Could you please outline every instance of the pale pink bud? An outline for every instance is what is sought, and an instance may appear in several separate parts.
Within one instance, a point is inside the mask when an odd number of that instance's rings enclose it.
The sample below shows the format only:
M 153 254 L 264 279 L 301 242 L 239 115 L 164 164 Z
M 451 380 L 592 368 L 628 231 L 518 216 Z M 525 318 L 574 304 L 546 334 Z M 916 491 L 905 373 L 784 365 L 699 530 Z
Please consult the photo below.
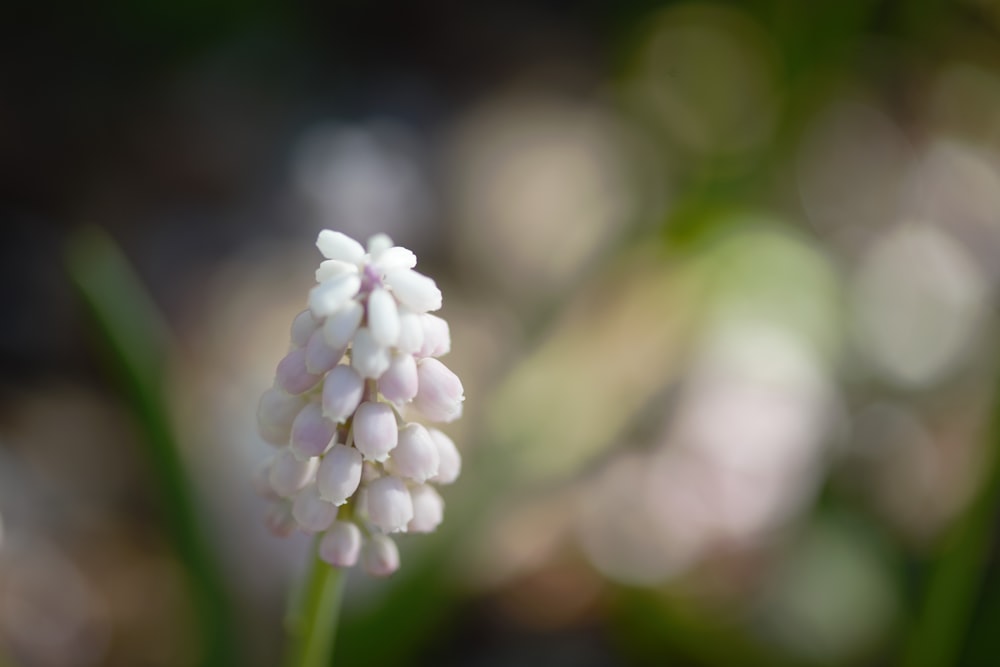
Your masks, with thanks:
M 291 512 L 291 503 L 285 501 L 273 504 L 269 507 L 265 516 L 265 524 L 269 531 L 276 536 L 281 537 L 287 537 L 292 531 L 296 524 Z
M 360 327 L 355 335 L 351 353 L 351 361 L 352 365 L 362 377 L 376 379 L 388 369 L 390 361 L 390 350 L 377 342 L 367 327 Z
M 439 467 L 439 458 L 438 449 L 425 428 L 418 424 L 408 424 L 399 431 L 398 443 L 387 463 L 392 474 L 419 482 L 423 482 L 437 474 Z
M 354 494 L 360 483 L 362 472 L 362 458 L 360 452 L 354 448 L 339 444 L 335 444 L 323 458 L 316 475 L 318 489 L 320 496 L 331 503 L 338 506 L 344 504 L 348 498 Z
M 455 374 L 437 359 L 427 357 L 418 363 L 418 373 L 419 389 L 413 401 L 414 406 L 431 421 L 444 422 L 452 422 L 461 415 L 464 398 L 464 390 L 461 382 Z
M 360 554 L 362 543 L 362 536 L 358 526 L 350 522 L 338 520 L 334 522 L 324 535 L 319 544 L 318 553 L 320 558 L 327 563 L 336 567 L 353 567 L 357 562 Z
M 422 344 L 415 356 L 422 357 L 440 357 L 450 352 L 451 344 L 450 328 L 446 320 L 437 316 L 427 313 L 419 315 L 423 336 Z
M 376 287 L 369 295 L 367 303 L 368 326 L 374 339 L 381 345 L 385 347 L 393 346 L 397 343 L 400 333 L 400 325 L 398 309 L 394 298 L 384 288 Z
M 288 444 L 292 425 L 299 412 L 305 404 L 305 400 L 299 396 L 294 396 L 279 388 L 274 387 L 264 392 L 260 400 L 257 413 L 258 429 L 261 436 L 265 441 L 275 445 L 283 446 Z
M 378 388 L 381 394 L 389 401 L 400 404 L 410 401 L 416 395 L 418 388 L 418 379 L 416 362 L 410 354 L 394 354 L 392 358 L 389 367 L 378 380 Z
M 414 486 L 410 490 L 414 512 L 413 518 L 408 525 L 408 532 L 426 533 L 433 532 L 443 520 L 444 503 L 442 498 L 431 486 L 422 484 Z
M 366 511 L 373 524 L 386 533 L 405 531 L 407 525 L 413 517 L 413 506 L 410 494 L 405 484 L 401 479 L 391 476 L 387 476 L 376 480 L 367 486 Z
M 300 412 L 293 424 L 291 431 L 290 445 L 293 453 L 297 458 L 304 460 L 321 455 L 326 451 L 333 439 L 336 431 L 335 425 L 323 416 L 322 409 L 318 403 L 309 403 Z
M 411 269 L 397 269 L 386 273 L 386 282 L 390 287 L 396 299 L 410 310 L 419 313 L 436 310 L 442 306 L 442 294 L 432 279 Z
M 364 314 L 364 307 L 358 302 L 352 299 L 341 308 L 327 317 L 322 328 L 326 341 L 332 348 L 339 349 L 346 348 L 356 333 Z
M 322 379 L 322 375 L 308 373 L 305 361 L 306 353 L 304 348 L 296 348 L 289 352 L 278 364 L 276 374 L 276 383 L 290 394 L 301 394 L 316 386 Z
M 357 265 L 353 263 L 336 260 L 324 260 L 315 273 L 315 278 L 318 283 L 324 282 L 338 275 L 346 273 L 356 273 L 358 269 Z
M 327 376 L 324 384 L 322 396 L 322 404 L 323 410 L 327 417 L 337 423 L 344 422 L 357 408 L 363 395 L 364 381 L 354 369 L 346 365 L 338 365 L 331 370 Z
M 437 448 L 439 456 L 439 466 L 437 475 L 429 480 L 439 484 L 452 484 L 460 474 L 462 462 L 460 454 L 451 438 L 439 430 L 432 428 L 427 428 L 428 432 Z
M 364 402 L 357 409 L 353 423 L 354 444 L 366 460 L 384 461 L 397 444 L 398 434 L 394 412 L 388 404 L 379 402 Z
M 408 354 L 415 354 L 420 351 L 424 343 L 424 331 L 422 321 L 422 316 L 401 308 L 399 313 L 400 325 L 400 332 L 399 339 L 396 346 L 399 351 Z
M 270 483 L 275 492 L 282 497 L 290 497 L 312 481 L 319 463 L 318 459 L 313 458 L 306 461 L 301 461 L 296 458 L 291 451 L 286 449 L 279 452 L 272 462 L 269 477 Z
M 393 574 L 399 567 L 400 562 L 398 549 L 392 539 L 385 535 L 376 534 L 371 536 L 364 545 L 363 552 L 363 562 L 365 570 L 372 576 L 383 577 Z
M 301 528 L 306 532 L 314 533 L 324 531 L 333 523 L 338 511 L 336 506 L 321 498 L 318 493 L 315 485 L 310 485 L 299 492 L 294 501 L 292 509 L 293 516 Z
M 333 348 L 327 343 L 322 330 L 318 329 L 310 336 L 305 348 L 306 352 L 305 362 L 307 371 L 314 374 L 322 374 L 327 372 L 339 362 L 344 353 L 344 348 Z
M 309 338 L 319 325 L 319 322 L 308 309 L 299 313 L 293 320 L 291 328 L 291 343 L 296 347 L 301 347 L 305 346 Z

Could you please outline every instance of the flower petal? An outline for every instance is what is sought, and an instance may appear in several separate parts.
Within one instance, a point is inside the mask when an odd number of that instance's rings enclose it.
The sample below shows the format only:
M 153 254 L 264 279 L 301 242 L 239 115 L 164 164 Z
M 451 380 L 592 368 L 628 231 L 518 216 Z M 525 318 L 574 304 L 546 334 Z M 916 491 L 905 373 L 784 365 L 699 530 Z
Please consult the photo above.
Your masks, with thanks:
M 365 570 L 372 576 L 384 577 L 392 574 L 399 568 L 400 560 L 398 548 L 391 538 L 385 535 L 375 534 L 368 539 L 363 549 L 362 558 Z
M 372 259 L 374 265 L 384 274 L 394 270 L 407 269 L 411 269 L 416 266 L 417 260 L 415 254 L 407 248 L 399 246 L 394 246 L 389 248 L 377 255 L 373 254 Z
M 305 346 L 309 338 L 319 325 L 320 323 L 312 314 L 308 309 L 299 313 L 294 319 L 291 328 L 291 344 L 296 347 L 301 347 Z
M 364 387 L 364 381 L 356 370 L 346 365 L 338 365 L 327 375 L 322 394 L 322 404 L 325 415 L 331 420 L 337 423 L 344 422 L 357 408 L 361 401 Z
M 333 441 L 336 429 L 335 425 L 323 415 L 322 409 L 318 403 L 309 403 L 300 412 L 296 418 L 291 429 L 290 446 L 292 453 L 299 459 L 304 461 L 323 454 Z
M 274 492 L 283 497 L 290 497 L 311 482 L 315 475 L 319 460 L 315 458 L 303 461 L 297 459 L 289 449 L 280 452 L 272 462 L 269 474 L 269 480 Z
M 442 302 L 442 296 L 434 280 L 411 269 L 397 269 L 386 274 L 386 282 L 391 288 L 395 297 L 401 303 L 414 312 L 421 313 L 440 309 Z
M 433 358 L 425 358 L 418 363 L 418 376 L 419 388 L 412 404 L 429 420 L 439 422 L 452 422 L 462 414 L 462 403 L 465 399 L 463 386 L 459 378 L 441 362 Z
M 366 507 L 369 518 L 376 527 L 387 533 L 405 531 L 407 525 L 413 517 L 413 506 L 410 494 L 404 482 L 397 477 L 387 476 L 374 481 L 367 488 L 367 496 Z
M 316 245 L 326 259 L 337 260 L 358 264 L 363 260 L 365 252 L 361 244 L 343 233 L 330 230 L 323 230 L 319 233 Z
M 398 432 L 394 412 L 388 404 L 380 402 L 364 402 L 357 409 L 353 423 L 354 444 L 361 453 L 365 460 L 384 461 L 396 446 L 398 441 Z
M 369 296 L 367 305 L 368 325 L 372 335 L 379 344 L 386 347 L 394 346 L 398 340 L 400 332 L 399 314 L 395 300 L 384 288 L 375 288 Z
M 413 519 L 408 524 L 408 532 L 425 533 L 433 532 L 443 520 L 444 503 L 442 497 L 430 486 L 422 484 L 413 486 L 410 490 L 414 513 Z
M 452 484 L 460 474 L 462 462 L 461 457 L 452 439 L 438 429 L 428 428 L 428 432 L 437 447 L 439 455 L 439 466 L 437 475 L 429 481 L 440 484 Z
M 264 392 L 259 403 L 257 415 L 259 433 L 266 442 L 279 446 L 288 445 L 292 425 L 299 412 L 306 404 L 305 400 L 300 396 L 294 396 L 277 387 L 273 387 Z
M 357 273 L 358 269 L 356 264 L 338 260 L 328 260 L 321 262 L 320 266 L 315 273 L 315 278 L 317 282 L 323 282 L 341 274 L 350 273 Z
M 393 247 L 393 241 L 389 236 L 383 233 L 379 233 L 369 237 L 367 244 L 367 250 L 370 257 L 375 260 L 383 254 L 387 250 Z
M 421 483 L 429 479 L 438 473 L 440 461 L 437 447 L 425 428 L 418 424 L 410 424 L 399 430 L 398 445 L 392 450 L 391 457 L 387 463 L 389 471 L 394 475 Z
M 320 558 L 329 564 L 336 567 L 352 567 L 358 562 L 362 544 L 362 535 L 357 525 L 351 522 L 338 520 L 334 522 L 321 539 L 318 549 L 318 554 Z
M 408 354 L 415 354 L 420 350 L 424 343 L 424 330 L 421 320 L 422 316 L 402 308 L 399 309 L 400 329 L 400 334 L 396 346 L 399 351 Z
M 423 336 L 422 344 L 415 356 L 422 357 L 440 357 L 450 352 L 451 344 L 450 328 L 447 321 L 440 317 L 427 313 L 419 315 Z
M 394 354 L 392 358 L 388 369 L 380 377 L 378 381 L 379 392 L 389 401 L 398 404 L 403 404 L 413 399 L 418 389 L 418 379 L 416 362 L 410 354 Z
M 361 480 L 363 464 L 361 454 L 357 449 L 336 443 L 324 456 L 317 472 L 317 484 L 321 497 L 337 506 L 344 504 L 357 490 Z
M 322 330 L 318 329 L 311 336 L 305 348 L 306 353 L 305 360 L 307 372 L 314 374 L 321 374 L 325 373 L 335 366 L 343 356 L 345 351 L 344 347 L 334 348 L 328 344 Z
M 329 528 L 335 519 L 338 511 L 336 506 L 321 498 L 318 493 L 315 485 L 311 485 L 299 492 L 294 501 L 291 513 L 303 531 L 311 533 L 321 532 Z
M 321 375 L 309 373 L 306 367 L 306 351 L 302 347 L 291 350 L 279 363 L 276 372 L 276 384 L 291 394 L 295 395 L 304 393 L 318 384 L 322 379 Z
M 358 293 L 361 285 L 361 278 L 355 273 L 346 273 L 335 276 L 315 286 L 311 291 L 309 297 L 309 307 L 316 317 L 323 318 L 335 312 L 346 305 L 348 301 Z
M 390 363 L 390 354 L 388 349 L 377 342 L 368 327 L 360 327 L 355 336 L 351 353 L 351 364 L 359 373 L 362 377 L 376 379 L 382 375 L 388 368 Z
M 343 348 L 347 346 L 356 333 L 364 314 L 364 308 L 358 301 L 351 299 L 339 309 L 329 315 L 323 324 L 323 330 L 327 343 L 334 348 Z

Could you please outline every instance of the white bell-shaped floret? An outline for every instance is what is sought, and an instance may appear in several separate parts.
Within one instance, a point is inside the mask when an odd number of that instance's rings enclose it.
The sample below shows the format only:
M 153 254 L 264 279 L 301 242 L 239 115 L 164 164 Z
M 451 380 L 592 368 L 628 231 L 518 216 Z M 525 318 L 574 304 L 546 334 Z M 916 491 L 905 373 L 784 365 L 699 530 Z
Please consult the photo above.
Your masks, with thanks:
M 319 543 L 318 554 L 323 561 L 335 567 L 353 567 L 358 561 L 362 545 L 362 537 L 360 529 L 352 522 L 336 520 L 323 536 Z
M 307 402 L 300 396 L 292 395 L 280 388 L 272 387 L 261 396 L 257 412 L 258 430 L 261 436 L 265 441 L 275 445 L 282 446 L 288 444 L 292 425 L 296 417 Z
M 413 517 L 413 503 L 408 489 L 402 480 L 393 476 L 387 476 L 376 480 L 367 486 L 366 501 L 366 511 L 371 522 L 381 530 L 387 533 L 405 531 L 407 525 Z
M 370 294 L 367 302 L 368 326 L 373 338 L 382 346 L 389 347 L 396 345 L 400 334 L 400 325 L 398 309 L 395 300 L 386 289 L 377 286 Z
M 361 326 L 355 334 L 351 354 L 351 364 L 359 373 L 362 377 L 376 379 L 382 375 L 388 368 L 391 359 L 389 349 L 376 341 L 369 329 Z
M 322 374 L 327 372 L 339 362 L 344 353 L 344 348 L 333 348 L 327 343 L 322 329 L 317 329 L 310 337 L 305 347 L 306 353 L 305 361 L 307 372 L 314 374 Z
M 428 432 L 438 450 L 439 458 L 439 464 L 438 473 L 429 481 L 440 484 L 451 484 L 457 479 L 461 471 L 461 457 L 452 439 L 441 431 L 433 428 L 427 428 Z
M 297 348 L 292 350 L 279 362 L 276 372 L 276 384 L 289 393 L 295 395 L 301 394 L 315 387 L 322 379 L 322 375 L 309 373 L 305 363 L 306 353 L 305 348 Z
M 319 461 L 315 458 L 302 461 L 296 458 L 290 450 L 286 449 L 278 453 L 272 462 L 269 475 L 270 484 L 276 493 L 283 497 L 291 497 L 313 480 Z
M 420 351 L 424 343 L 424 330 L 422 322 L 422 315 L 411 312 L 403 308 L 399 308 L 400 334 L 396 346 L 400 352 L 408 354 L 415 354 Z
M 291 342 L 294 347 L 304 347 L 312 334 L 318 327 L 320 323 L 312 314 L 310 310 L 306 309 L 298 314 L 293 320 L 291 328 Z
M 412 404 L 431 421 L 444 422 L 452 422 L 461 415 L 464 398 L 464 389 L 460 380 L 454 373 L 438 360 L 433 358 L 421 359 L 417 366 L 419 388 Z
M 360 452 L 352 447 L 336 444 L 325 454 L 320 464 L 316 475 L 316 479 L 319 495 L 327 501 L 338 506 L 344 504 L 355 492 L 359 486 L 362 474 L 362 458 Z
M 291 431 L 290 444 L 291 450 L 297 459 L 303 460 L 322 455 L 327 449 L 333 440 L 336 430 L 334 423 L 324 417 L 321 406 L 317 403 L 309 403 L 300 411 L 293 424 Z
M 398 433 L 394 411 L 388 404 L 380 402 L 364 402 L 358 408 L 354 416 L 353 425 L 354 444 L 366 460 L 383 462 L 398 443 Z
M 332 314 L 346 305 L 348 301 L 358 294 L 361 286 L 361 278 L 355 273 L 340 273 L 320 283 L 310 291 L 308 303 L 311 311 L 318 318 L 323 318 Z
M 411 269 L 399 269 L 387 272 L 385 281 L 391 289 L 395 297 L 400 303 L 413 312 L 421 313 L 440 309 L 442 302 L 442 296 L 434 280 Z
M 385 535 L 376 534 L 371 536 L 366 542 L 363 548 L 362 557 L 365 570 L 372 576 L 383 577 L 393 574 L 399 567 L 400 561 L 398 548 L 392 539 Z
M 274 535 L 280 537 L 287 537 L 295 528 L 296 522 L 292 515 L 292 510 L 291 503 L 287 501 L 281 501 L 273 504 L 269 507 L 265 516 L 265 524 L 268 530 Z
M 319 496 L 315 485 L 309 485 L 300 491 L 295 498 L 292 509 L 293 516 L 302 530 L 311 533 L 321 532 L 330 527 L 337 515 L 337 507 Z
M 412 486 L 410 490 L 414 513 L 413 518 L 408 525 L 408 532 L 426 533 L 433 532 L 439 526 L 443 519 L 444 501 L 434 488 L 425 484 Z
M 388 400 L 400 405 L 413 399 L 418 389 L 418 379 L 416 362 L 411 354 L 394 354 L 387 369 L 378 380 L 378 390 Z
M 331 370 L 327 376 L 324 384 L 322 396 L 322 407 L 324 412 L 329 419 L 337 423 L 343 422 L 354 413 L 360 403 L 364 388 L 364 381 L 358 373 L 352 367 L 345 365 L 338 365 Z
M 440 357 L 450 352 L 451 344 L 450 327 L 445 319 L 429 313 L 419 315 L 422 333 L 422 343 L 415 356 L 422 357 Z
M 439 455 L 437 447 L 425 427 L 418 424 L 408 424 L 399 431 L 398 443 L 392 453 L 387 465 L 392 474 L 421 483 L 438 474 L 439 466 Z
M 326 341 L 333 349 L 344 349 L 350 343 L 362 321 L 364 313 L 364 307 L 357 301 L 352 299 L 339 309 L 328 316 L 324 322 L 322 328 Z

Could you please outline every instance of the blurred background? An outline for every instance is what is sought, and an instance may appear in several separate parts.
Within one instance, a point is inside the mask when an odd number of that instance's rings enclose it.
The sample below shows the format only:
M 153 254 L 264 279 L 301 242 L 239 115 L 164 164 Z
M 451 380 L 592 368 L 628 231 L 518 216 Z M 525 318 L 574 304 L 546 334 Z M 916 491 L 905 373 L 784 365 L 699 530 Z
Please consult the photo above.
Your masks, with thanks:
M 400 539 L 404 567 L 387 582 L 351 576 L 336 664 L 473 666 L 986 665 L 1000 656 L 1000 582 L 994 533 L 1000 513 L 994 397 L 998 377 L 996 291 L 1000 275 L 1000 6 L 991 0 L 664 2 L 276 2 L 156 1 L 140 3 L 42 3 L 8 10 L 0 28 L 0 663 L 7 667 L 277 665 L 285 605 L 305 562 L 308 538 L 269 535 L 250 479 L 269 451 L 254 429 L 257 398 L 270 383 L 320 258 L 312 243 L 322 227 L 363 238 L 382 230 L 413 251 L 442 289 L 455 344 L 447 362 L 466 382 L 466 417 L 448 429 L 466 458 L 461 481 L 445 489 L 446 521 L 437 535 Z

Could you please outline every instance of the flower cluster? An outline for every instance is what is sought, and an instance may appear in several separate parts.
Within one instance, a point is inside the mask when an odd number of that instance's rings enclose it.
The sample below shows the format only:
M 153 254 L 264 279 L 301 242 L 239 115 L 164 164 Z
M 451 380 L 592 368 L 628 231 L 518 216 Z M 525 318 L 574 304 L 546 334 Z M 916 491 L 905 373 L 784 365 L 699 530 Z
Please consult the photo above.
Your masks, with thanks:
M 344 234 L 324 229 L 316 244 L 326 259 L 320 264 L 307 308 L 291 324 L 291 351 L 278 363 L 275 384 L 263 394 L 257 413 L 262 438 L 280 448 L 259 477 L 259 491 L 274 502 L 267 521 L 274 533 L 287 534 L 296 528 L 308 533 L 321 533 L 319 556 L 333 566 L 351 567 L 360 559 L 369 573 L 384 577 L 399 568 L 399 554 L 390 532 L 433 532 L 443 518 L 443 500 L 432 484 L 451 484 L 460 473 L 461 459 L 453 441 L 440 431 L 417 422 L 451 422 L 461 415 L 464 392 L 460 379 L 436 358 L 450 351 L 450 332 L 447 322 L 429 312 L 441 308 L 442 296 L 433 280 L 415 271 L 416 259 L 412 252 L 391 242 L 385 234 L 371 237 L 366 248 Z

